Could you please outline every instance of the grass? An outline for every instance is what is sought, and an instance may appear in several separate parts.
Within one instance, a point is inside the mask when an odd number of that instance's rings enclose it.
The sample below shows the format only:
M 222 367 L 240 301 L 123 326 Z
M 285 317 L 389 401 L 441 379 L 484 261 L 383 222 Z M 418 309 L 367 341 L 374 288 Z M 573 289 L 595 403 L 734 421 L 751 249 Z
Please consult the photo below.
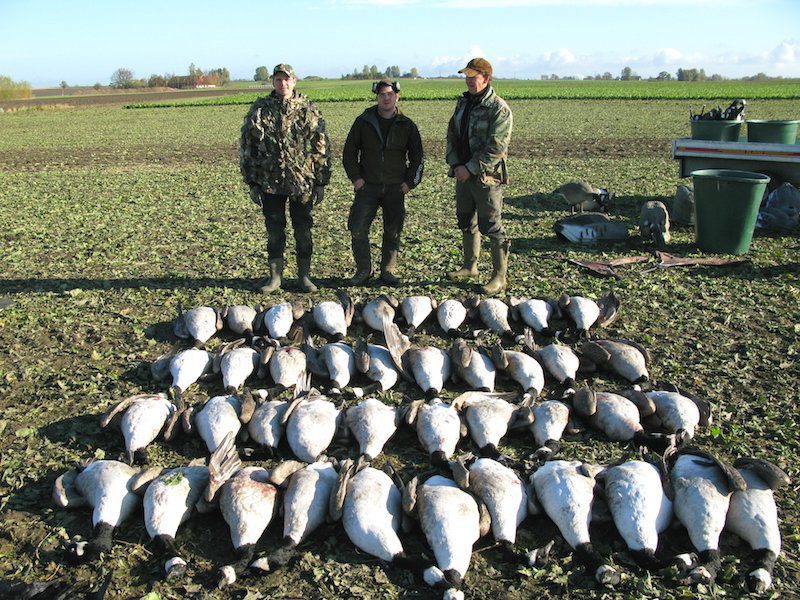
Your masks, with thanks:
M 60 561 L 59 538 L 91 532 L 89 512 L 55 510 L 49 497 L 54 477 L 78 461 L 92 457 L 116 458 L 124 448 L 119 433 L 98 429 L 98 415 L 114 401 L 138 391 L 156 391 L 145 364 L 170 347 L 174 306 L 253 304 L 263 299 L 252 290 L 266 272 L 264 224 L 241 184 L 235 153 L 244 106 L 211 106 L 188 110 L 131 111 L 106 107 L 0 114 L 0 235 L 4 249 L 0 295 L 13 303 L 0 312 L 0 577 L 30 581 L 55 578 L 93 582 L 98 574 L 88 567 L 68 568 Z M 800 319 L 798 236 L 756 235 L 746 264 L 724 268 L 655 268 L 656 260 L 620 268 L 622 280 L 595 279 L 566 259 L 605 259 L 649 252 L 641 241 L 596 248 L 564 246 L 555 241 L 551 226 L 566 210 L 549 192 L 566 181 L 584 178 L 617 192 L 616 217 L 634 225 L 642 202 L 671 196 L 679 180 L 668 150 L 671 138 L 688 135 L 687 100 L 511 100 L 515 121 L 504 220 L 512 245 L 509 277 L 511 294 L 554 297 L 565 291 L 596 297 L 611 286 L 623 299 L 622 315 L 607 334 L 643 342 L 654 355 L 651 371 L 656 382 L 672 381 L 712 401 L 715 427 L 699 432 L 697 444 L 728 459 L 751 454 L 783 466 L 797 485 L 800 461 L 797 402 Z M 667 576 L 629 571 L 617 591 L 599 589 L 570 559 L 566 544 L 557 543 L 558 560 L 542 571 L 520 570 L 491 545 L 474 553 L 465 588 L 472 598 L 639 597 L 737 597 L 749 558 L 746 545 L 727 533 L 722 538 L 724 566 L 718 583 L 704 590 L 675 586 Z M 408 214 L 399 273 L 406 285 L 396 293 L 464 298 L 471 290 L 447 283 L 441 275 L 460 260 L 450 181 L 443 162 L 443 139 L 451 101 L 404 102 L 404 109 L 420 126 L 427 154 L 424 184 L 407 199 Z M 305 547 L 295 568 L 235 584 L 234 593 L 271 596 L 432 597 L 424 585 L 354 549 L 338 525 L 325 528 Z M 161 562 L 152 553 L 140 516 L 121 527 L 113 550 L 100 566 L 115 570 L 110 592 L 119 597 L 226 597 L 213 589 L 214 568 L 231 557 L 228 531 L 218 515 L 193 518 L 178 534 L 178 543 L 192 564 L 193 580 L 175 585 L 161 580 Z M 345 221 L 352 196 L 338 161 L 346 132 L 365 102 L 342 102 L 322 105 L 337 160 L 325 202 L 316 210 L 314 274 L 323 285 L 312 301 L 328 299 L 353 269 Z M 799 593 L 798 505 L 791 488 L 777 493 L 785 548 L 775 570 L 775 591 L 789 598 Z M 586 431 L 565 441 L 564 456 L 606 463 L 631 450 Z M 407 481 L 427 463 L 412 432 L 403 429 L 385 453 Z M 183 439 L 172 445 L 155 444 L 154 464 L 172 467 L 204 454 L 197 439 Z M 759 99 L 748 106 L 748 118 L 796 117 L 796 101 Z M 519 545 L 530 548 L 561 536 L 546 520 L 537 517 L 522 525 Z M 595 529 L 601 551 L 626 567 L 622 542 L 607 525 Z M 676 227 L 671 252 L 696 256 L 691 229 Z M 677 528 L 661 536 L 667 552 L 689 549 L 686 534 Z M 530 438 L 511 434 L 502 449 L 516 456 L 531 451 Z M 222 390 L 220 380 L 210 380 L 188 393 L 194 403 Z M 350 290 L 362 301 L 387 290 L 371 287 Z M 447 344 L 430 327 L 418 343 Z M 599 377 L 592 382 L 600 389 L 615 389 L 621 382 Z M 410 549 L 423 549 L 419 532 L 406 538 Z M 273 526 L 263 544 L 273 546 L 281 535 Z M 402 390 L 385 394 L 386 401 L 401 402 Z M 487 251 L 480 261 L 484 278 L 489 268 Z M 287 271 L 294 274 L 294 256 L 289 252 Z

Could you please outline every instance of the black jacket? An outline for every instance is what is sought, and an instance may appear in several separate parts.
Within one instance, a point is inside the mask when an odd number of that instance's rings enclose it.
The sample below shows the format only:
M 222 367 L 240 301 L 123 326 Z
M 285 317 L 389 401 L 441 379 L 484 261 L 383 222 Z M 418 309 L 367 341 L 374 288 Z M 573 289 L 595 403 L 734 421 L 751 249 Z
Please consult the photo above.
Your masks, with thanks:
M 424 165 L 423 147 L 418 129 L 414 122 L 399 111 L 390 129 L 386 141 L 381 134 L 377 106 L 371 106 L 356 118 L 347 137 L 343 151 L 343 164 L 348 177 L 352 182 L 361 177 L 369 184 L 400 184 L 404 182 L 411 188 L 416 187 L 421 181 Z

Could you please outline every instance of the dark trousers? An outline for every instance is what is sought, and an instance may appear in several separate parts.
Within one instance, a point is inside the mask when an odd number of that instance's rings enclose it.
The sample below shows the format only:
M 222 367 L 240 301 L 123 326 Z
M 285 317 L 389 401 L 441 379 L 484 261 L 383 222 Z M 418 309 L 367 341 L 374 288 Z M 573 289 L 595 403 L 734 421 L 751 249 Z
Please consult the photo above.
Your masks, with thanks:
M 458 226 L 463 233 L 475 234 L 479 232 L 483 235 L 501 242 L 506 239 L 502 221 L 503 193 L 500 185 L 488 185 L 484 183 L 477 177 L 473 176 L 467 182 L 456 182 L 456 209 Z
M 278 259 L 283 258 L 286 244 L 286 228 L 287 224 L 286 211 L 287 195 L 261 193 L 262 207 L 268 238 L 268 259 Z M 313 247 L 311 230 L 313 225 L 312 209 L 314 205 L 310 202 L 304 203 L 289 199 L 289 212 L 294 233 L 297 258 L 310 260 L 313 252 Z
M 382 185 L 366 184 L 355 193 L 355 198 L 350 210 L 348 221 L 348 228 L 353 239 L 354 253 L 359 248 L 369 248 L 369 234 L 370 228 L 376 216 L 378 208 L 382 209 L 383 231 L 381 269 L 391 271 L 395 267 L 400 246 L 400 240 L 406 214 L 404 200 L 405 196 L 402 191 L 399 184 L 391 185 Z

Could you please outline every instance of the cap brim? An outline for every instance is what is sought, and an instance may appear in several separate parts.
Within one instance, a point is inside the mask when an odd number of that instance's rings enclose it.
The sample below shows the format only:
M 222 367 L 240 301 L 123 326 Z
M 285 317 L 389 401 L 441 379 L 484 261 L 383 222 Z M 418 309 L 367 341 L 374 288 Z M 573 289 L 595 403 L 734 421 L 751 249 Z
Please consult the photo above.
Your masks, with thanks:
M 474 77 L 481 73 L 481 72 L 472 68 L 465 68 L 457 72 L 462 73 L 469 77 Z

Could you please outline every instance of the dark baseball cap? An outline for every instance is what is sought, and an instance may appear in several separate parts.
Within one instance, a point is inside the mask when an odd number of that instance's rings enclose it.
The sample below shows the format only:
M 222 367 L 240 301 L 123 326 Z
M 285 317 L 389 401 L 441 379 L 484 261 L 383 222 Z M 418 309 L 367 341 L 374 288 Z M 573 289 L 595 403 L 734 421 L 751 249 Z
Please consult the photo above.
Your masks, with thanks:
M 296 78 L 295 72 L 292 66 L 288 64 L 282 63 L 277 65 L 273 68 L 272 77 L 279 73 L 283 73 L 289 77 Z
M 482 74 L 485 76 L 491 76 L 493 71 L 492 66 L 489 61 L 483 58 L 474 58 L 468 62 L 465 68 L 463 68 L 457 72 L 462 73 L 469 77 L 473 77 L 478 74 Z

